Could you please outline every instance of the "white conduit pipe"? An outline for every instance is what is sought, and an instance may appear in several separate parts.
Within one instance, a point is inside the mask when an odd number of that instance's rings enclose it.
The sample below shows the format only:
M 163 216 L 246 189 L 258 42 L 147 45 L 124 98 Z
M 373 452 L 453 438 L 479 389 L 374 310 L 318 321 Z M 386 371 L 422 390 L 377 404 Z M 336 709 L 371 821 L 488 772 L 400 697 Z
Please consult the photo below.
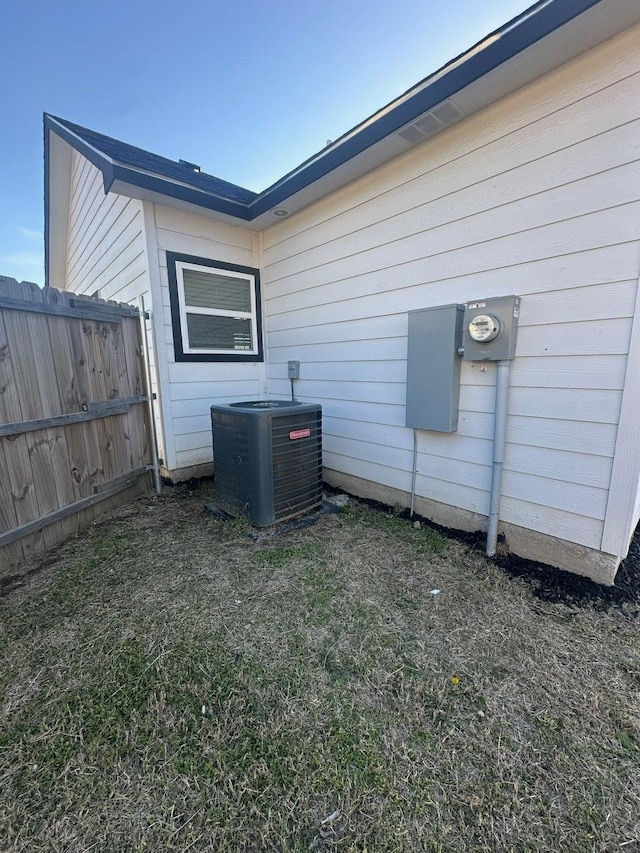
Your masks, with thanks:
M 494 556 L 496 552 L 501 496 L 501 489 L 506 437 L 507 403 L 509 387 L 510 366 L 511 362 L 507 360 L 500 360 L 497 364 L 493 451 L 493 463 L 490 505 L 487 534 L 486 551 L 487 556 Z

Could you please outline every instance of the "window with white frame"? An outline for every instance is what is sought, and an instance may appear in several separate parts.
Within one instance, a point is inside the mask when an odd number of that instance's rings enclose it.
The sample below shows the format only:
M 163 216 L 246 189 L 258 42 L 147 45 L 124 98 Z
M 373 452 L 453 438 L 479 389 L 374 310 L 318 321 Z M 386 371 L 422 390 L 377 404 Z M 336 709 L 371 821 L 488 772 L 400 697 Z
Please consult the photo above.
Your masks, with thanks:
M 262 347 L 260 313 L 260 277 L 257 269 L 167 251 L 167 261 L 175 353 L 176 361 L 262 361 Z

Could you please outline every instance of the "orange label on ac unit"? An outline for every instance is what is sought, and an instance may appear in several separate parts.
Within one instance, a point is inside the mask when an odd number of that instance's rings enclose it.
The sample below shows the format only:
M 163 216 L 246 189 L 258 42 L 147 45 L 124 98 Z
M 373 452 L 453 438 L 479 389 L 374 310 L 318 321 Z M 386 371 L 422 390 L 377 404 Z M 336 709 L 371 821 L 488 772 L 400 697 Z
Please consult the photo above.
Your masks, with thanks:
M 290 431 L 289 436 L 290 439 L 293 440 L 308 437 L 312 434 L 310 428 L 306 428 L 304 429 L 294 430 Z

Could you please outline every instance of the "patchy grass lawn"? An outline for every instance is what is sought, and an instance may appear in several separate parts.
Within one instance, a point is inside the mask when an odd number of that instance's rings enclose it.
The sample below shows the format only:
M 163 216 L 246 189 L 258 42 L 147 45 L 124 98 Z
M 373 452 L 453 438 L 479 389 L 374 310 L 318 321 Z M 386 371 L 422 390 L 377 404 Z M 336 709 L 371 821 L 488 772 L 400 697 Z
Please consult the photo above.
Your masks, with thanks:
M 4 851 L 328 851 L 518 851 L 640 851 L 640 646 L 636 605 L 617 605 L 606 610 L 540 601 L 525 580 L 510 579 L 476 549 L 352 501 L 340 515 L 324 515 L 313 525 L 257 538 L 243 522 L 223 522 L 203 511 L 212 487 L 207 483 L 192 491 L 183 487 L 134 502 L 29 569 L 33 573 L 4 586 L 0 615 L 0 848 Z

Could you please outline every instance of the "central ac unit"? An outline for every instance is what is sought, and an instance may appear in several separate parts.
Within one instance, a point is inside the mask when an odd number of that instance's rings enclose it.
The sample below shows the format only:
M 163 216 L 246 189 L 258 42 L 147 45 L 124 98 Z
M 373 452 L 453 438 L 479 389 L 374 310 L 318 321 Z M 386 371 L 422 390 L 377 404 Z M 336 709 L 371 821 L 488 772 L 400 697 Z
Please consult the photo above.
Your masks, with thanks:
M 256 527 L 266 527 L 320 507 L 322 503 L 322 414 L 320 405 L 291 401 L 270 400 L 211 405 L 216 505 L 232 517 L 243 516 Z

